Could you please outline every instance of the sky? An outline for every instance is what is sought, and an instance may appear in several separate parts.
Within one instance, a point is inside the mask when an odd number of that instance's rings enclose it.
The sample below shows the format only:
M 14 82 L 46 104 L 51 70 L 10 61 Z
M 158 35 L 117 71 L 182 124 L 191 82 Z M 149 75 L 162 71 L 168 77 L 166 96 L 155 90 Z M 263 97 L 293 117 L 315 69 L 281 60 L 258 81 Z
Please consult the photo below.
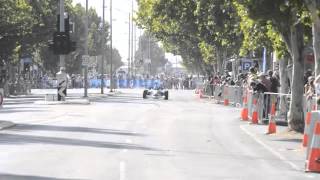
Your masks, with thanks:
M 114 0 L 112 1 L 113 11 L 112 15 L 113 19 L 113 44 L 114 48 L 118 49 L 122 58 L 122 61 L 127 62 L 128 56 L 128 39 L 129 23 L 128 25 L 129 17 L 129 13 L 131 13 L 132 0 Z M 98 16 L 102 17 L 103 8 L 102 7 L 103 0 L 88 0 L 88 6 L 91 7 L 95 8 L 98 14 Z M 107 6 L 105 10 L 105 17 L 106 21 L 110 22 L 110 0 L 105 0 L 105 5 Z M 172 54 L 166 53 L 166 59 L 167 57 L 171 63 L 175 64 L 175 58 Z M 73 0 L 74 5 L 75 4 L 80 3 L 85 7 L 86 0 Z M 143 33 L 143 31 L 137 28 L 136 33 L 136 40 L 138 41 L 139 35 Z M 137 11 L 137 4 L 135 0 L 133 0 L 133 9 Z M 182 58 L 178 57 L 178 62 L 180 62 Z M 136 49 L 138 49 L 138 42 L 137 44 Z

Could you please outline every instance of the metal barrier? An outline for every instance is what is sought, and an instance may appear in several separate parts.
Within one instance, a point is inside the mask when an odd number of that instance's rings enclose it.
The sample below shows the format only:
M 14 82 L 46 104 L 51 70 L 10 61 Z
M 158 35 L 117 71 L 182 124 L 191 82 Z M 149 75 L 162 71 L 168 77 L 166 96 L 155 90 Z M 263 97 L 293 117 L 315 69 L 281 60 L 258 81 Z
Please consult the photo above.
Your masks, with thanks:
M 213 88 L 213 100 L 218 104 L 222 103 L 226 105 L 227 104 L 238 107 L 243 106 L 243 99 L 246 98 L 248 111 L 248 116 L 251 120 L 254 108 L 258 114 L 258 123 L 268 123 L 270 118 L 271 106 L 272 106 L 271 101 L 274 97 L 275 114 L 273 118 L 277 123 L 287 123 L 288 119 L 287 120 L 291 98 L 291 94 L 275 93 L 268 92 L 262 93 L 257 93 L 247 89 L 246 87 L 232 86 L 219 85 L 215 85 Z M 304 97 L 303 104 L 304 109 L 304 114 L 313 110 L 315 110 L 316 104 L 316 98 L 314 97 L 310 98 Z M 203 89 L 204 95 L 212 97 L 212 90 L 209 84 L 206 84 Z M 227 100 L 228 104 L 224 101 Z M 253 102 L 256 102 L 255 106 Z

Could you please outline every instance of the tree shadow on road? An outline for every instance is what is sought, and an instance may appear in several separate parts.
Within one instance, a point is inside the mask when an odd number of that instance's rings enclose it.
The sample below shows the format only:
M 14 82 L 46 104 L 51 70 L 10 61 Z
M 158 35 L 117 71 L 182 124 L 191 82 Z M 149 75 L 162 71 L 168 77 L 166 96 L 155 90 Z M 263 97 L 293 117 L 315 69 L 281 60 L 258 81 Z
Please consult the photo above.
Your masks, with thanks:
M 156 102 L 160 100 L 161 99 L 156 99 L 156 100 L 151 98 L 149 99 L 143 99 L 142 97 L 132 96 L 120 96 L 116 95 L 118 96 L 99 97 L 95 98 L 90 98 L 91 103 L 92 102 L 109 103 L 129 104 L 141 104 L 150 105 L 154 105 L 158 107 L 159 106 Z
M 47 177 L 41 176 L 25 175 L 20 175 L 4 173 L 0 173 L 0 179 L 3 180 L 86 180 L 84 179 L 74 179 L 72 178 L 73 179 L 67 178 L 59 178 Z
M 3 108 L 0 112 L 0 114 L 11 113 L 24 113 L 24 112 L 28 113 L 43 112 L 47 112 L 43 110 L 37 110 L 25 109 L 23 110 L 18 107 L 17 108 L 7 109 L 8 108 Z
M 145 134 L 137 133 L 132 132 L 123 130 L 106 129 L 96 128 L 81 127 L 67 126 L 58 126 L 48 125 L 28 124 L 17 124 L 17 125 L 11 128 L 10 127 L 10 131 L 53 131 L 72 132 L 86 133 L 103 134 L 117 135 L 128 136 L 146 136 Z
M 143 146 L 136 144 L 122 143 L 103 141 L 96 141 L 84 140 L 67 138 L 55 137 L 49 137 L 30 135 L 7 134 L 0 134 L 0 144 L 7 145 L 16 145 L 37 144 L 43 144 L 41 145 L 48 144 L 54 145 L 71 146 L 87 147 L 98 148 L 119 149 L 144 150 L 147 151 L 160 151 L 157 149 Z

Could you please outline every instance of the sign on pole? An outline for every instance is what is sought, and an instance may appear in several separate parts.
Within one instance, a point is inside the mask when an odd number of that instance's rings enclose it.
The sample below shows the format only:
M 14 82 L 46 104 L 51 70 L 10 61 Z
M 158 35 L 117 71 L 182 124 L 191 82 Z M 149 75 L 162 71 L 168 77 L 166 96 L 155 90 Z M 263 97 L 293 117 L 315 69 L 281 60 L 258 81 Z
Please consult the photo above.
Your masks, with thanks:
M 90 56 L 88 55 L 83 55 L 82 58 L 82 66 L 88 66 L 90 62 L 89 63 L 90 59 Z

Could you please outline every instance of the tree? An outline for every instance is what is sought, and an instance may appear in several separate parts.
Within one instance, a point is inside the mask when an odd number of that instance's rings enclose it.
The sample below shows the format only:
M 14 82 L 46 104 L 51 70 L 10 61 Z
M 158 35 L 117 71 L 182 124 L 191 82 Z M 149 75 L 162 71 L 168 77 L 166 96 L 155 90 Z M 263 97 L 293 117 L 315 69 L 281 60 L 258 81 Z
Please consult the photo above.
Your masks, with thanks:
M 154 75 L 160 73 L 159 69 L 164 69 L 166 62 L 167 64 L 167 59 L 165 58 L 165 54 L 163 49 L 159 46 L 157 41 L 150 35 L 146 33 L 144 33 L 139 39 L 139 43 L 140 45 L 135 54 L 135 63 L 134 61 L 135 66 L 139 66 L 140 70 L 144 70 L 144 72 L 142 72 L 147 74 L 150 73 Z M 151 63 L 150 65 L 147 61 L 148 57 L 149 59 L 150 57 Z
M 320 19 L 319 15 L 320 1 L 318 0 L 304 0 L 304 2 L 310 13 L 312 21 L 313 42 L 313 46 L 315 59 L 315 74 L 316 76 L 320 74 Z
M 302 21 L 303 17 L 303 5 L 301 1 L 297 1 L 275 0 L 262 0 L 258 1 L 250 0 L 238 0 L 238 2 L 244 6 L 248 12 L 250 18 L 257 22 L 262 23 L 269 24 L 281 35 L 282 39 L 285 43 L 292 58 L 293 62 L 293 79 L 291 87 L 291 98 L 289 114 L 289 128 L 298 131 L 302 131 L 304 126 L 304 119 L 302 103 L 303 97 L 303 90 L 304 82 L 303 77 L 304 63 L 302 54 L 304 49 L 304 32 L 305 27 Z

